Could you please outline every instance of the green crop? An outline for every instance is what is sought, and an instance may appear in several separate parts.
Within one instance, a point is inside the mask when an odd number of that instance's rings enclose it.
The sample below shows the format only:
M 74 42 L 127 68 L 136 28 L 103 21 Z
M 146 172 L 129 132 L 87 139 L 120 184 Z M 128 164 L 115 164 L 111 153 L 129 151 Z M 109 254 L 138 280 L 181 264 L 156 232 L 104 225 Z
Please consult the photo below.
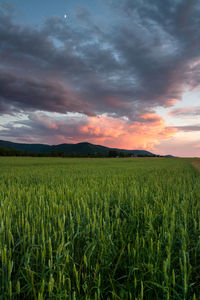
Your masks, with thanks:
M 92 299 L 124 299 L 145 300 L 200 299 L 200 174 L 187 159 L 142 158 L 116 159 L 73 159 L 51 158 L 12 158 L 0 158 L 0 299 Z

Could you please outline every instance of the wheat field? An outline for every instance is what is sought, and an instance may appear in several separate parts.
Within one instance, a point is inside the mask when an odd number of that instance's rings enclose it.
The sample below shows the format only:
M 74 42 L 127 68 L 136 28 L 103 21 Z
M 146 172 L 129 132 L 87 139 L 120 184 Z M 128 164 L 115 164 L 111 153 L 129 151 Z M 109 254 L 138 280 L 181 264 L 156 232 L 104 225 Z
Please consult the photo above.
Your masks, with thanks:
M 173 300 L 200 299 L 200 174 L 188 159 L 149 158 L 105 159 L 19 158 L 11 158 L 0 158 L 0 299 L 92 299 L 130 299 L 139 300 L 145 299 Z

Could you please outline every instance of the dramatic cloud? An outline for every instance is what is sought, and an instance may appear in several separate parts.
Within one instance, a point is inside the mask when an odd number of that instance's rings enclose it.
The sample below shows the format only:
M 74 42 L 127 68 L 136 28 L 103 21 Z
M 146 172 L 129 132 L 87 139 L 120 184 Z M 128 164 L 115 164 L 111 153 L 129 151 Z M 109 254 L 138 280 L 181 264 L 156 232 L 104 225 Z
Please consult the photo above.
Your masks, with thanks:
M 29 83 L 25 82 L 24 87 L 15 86 L 7 93 L 8 87 L 4 87 L 2 80 L 8 70 L 19 81 L 28 74 L 28 79 L 36 80 L 39 87 L 33 96 L 35 109 L 52 111 L 52 97 L 57 102 L 59 107 L 56 111 L 63 112 L 76 110 L 80 113 L 80 95 L 82 100 L 87 107 L 86 114 L 94 113 L 99 114 L 105 113 L 120 116 L 125 116 L 133 120 L 140 113 L 151 110 L 158 106 L 169 106 L 180 99 L 184 86 L 189 85 L 195 88 L 199 83 L 200 69 L 197 61 L 200 55 L 200 34 L 198 18 L 199 5 L 194 1 L 189 2 L 181 1 L 148 1 L 142 5 L 137 0 L 133 6 L 132 1 L 124 1 L 116 10 L 118 14 L 125 21 L 121 22 L 114 20 L 111 31 L 106 33 L 103 28 L 93 22 L 89 14 L 78 12 L 79 24 L 83 23 L 83 30 L 70 27 L 62 20 L 56 17 L 51 18 L 39 29 L 13 23 L 12 19 L 5 13 L 0 13 L 0 34 L 1 44 L 0 48 L 1 70 L 0 94 L 3 94 L 1 105 L 3 111 L 21 110 L 23 106 L 25 111 L 32 107 L 33 101 L 27 96 L 26 89 Z M 53 80 L 56 91 L 50 98 L 48 107 L 46 96 L 44 98 L 44 90 L 51 85 Z M 63 95 L 63 85 L 72 92 L 67 93 L 67 101 L 60 100 L 58 96 L 59 92 Z M 87 28 L 86 24 L 91 24 Z
M 169 0 L 163 1 L 158 0 L 138 1 L 127 0 L 123 1 L 115 1 L 104 1 L 111 18 L 104 24 L 90 14 L 86 9 L 80 8 L 77 12 L 75 24 L 69 24 L 64 20 L 54 16 L 47 19 L 44 23 L 37 27 L 17 23 L 11 16 L 12 8 L 6 5 L 0 4 L 0 115 L 8 114 L 13 115 L 20 113 L 29 114 L 29 119 L 20 124 L 8 124 L 0 133 L 2 137 L 10 137 L 12 132 L 13 138 L 21 138 L 41 141 L 44 135 L 47 141 L 53 143 L 64 141 L 80 141 L 87 140 L 113 146 L 151 148 L 161 140 L 174 134 L 177 130 L 172 127 L 167 127 L 163 119 L 155 113 L 156 108 L 173 106 L 176 102 L 180 100 L 185 89 L 194 89 L 200 86 L 200 25 L 199 21 L 200 3 L 194 0 L 188 1 Z M 199 115 L 199 106 L 196 112 L 191 108 L 184 110 L 172 110 L 170 114 L 174 116 L 193 115 Z M 198 131 L 199 125 L 178 126 L 179 131 L 186 130 Z M 59 119 L 55 120 L 48 114 L 54 112 L 60 113 Z M 78 117 L 74 119 L 67 113 L 79 113 Z
M 37 110 L 39 106 L 39 108 L 45 111 L 65 113 L 68 112 L 75 112 L 84 113 L 88 115 L 95 115 L 88 107 L 87 103 L 83 103 L 78 95 L 75 96 L 73 91 L 65 85 L 58 82 L 47 80 L 39 81 L 35 79 L 22 77 L 18 76 L 15 74 L 0 72 L 0 113 L 19 112 L 24 111 Z
M 167 127 L 164 120 L 155 114 L 140 115 L 140 122 L 132 122 L 122 119 L 104 116 L 96 117 L 87 117 L 82 115 L 63 117 L 59 115 L 52 115 L 50 116 L 40 112 L 29 114 L 28 120 L 11 122 L 3 127 L 0 131 L 0 136 L 6 139 L 16 140 L 20 136 L 20 141 L 33 142 L 41 141 L 52 144 L 66 142 L 71 143 L 80 142 L 84 140 L 88 140 L 96 144 L 103 144 L 112 147 L 119 147 L 123 148 L 125 144 L 127 148 L 132 149 L 136 148 L 147 149 L 145 148 L 151 149 L 161 140 L 171 137 L 177 130 L 176 129 Z

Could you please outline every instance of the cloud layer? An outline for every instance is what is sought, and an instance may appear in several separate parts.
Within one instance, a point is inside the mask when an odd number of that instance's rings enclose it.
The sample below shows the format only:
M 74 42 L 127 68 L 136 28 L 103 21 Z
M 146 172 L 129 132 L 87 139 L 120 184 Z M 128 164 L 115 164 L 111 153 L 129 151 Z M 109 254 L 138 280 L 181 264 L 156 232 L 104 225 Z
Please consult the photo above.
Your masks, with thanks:
M 125 144 L 127 149 L 139 148 L 140 149 L 153 149 L 156 144 L 161 140 L 171 137 L 177 130 L 174 128 L 167 127 L 164 120 L 156 114 L 145 114 L 141 116 L 143 122 L 127 122 L 127 120 L 107 116 L 89 117 L 79 115 L 72 117 L 63 117 L 60 115 L 51 114 L 50 116 L 41 112 L 29 114 L 28 119 L 23 121 L 19 121 L 11 122 L 2 128 L 1 135 L 6 139 L 11 139 L 17 142 L 19 135 L 22 142 L 37 142 L 45 139 L 48 144 L 80 142 L 84 140 L 97 144 L 103 144 L 112 147 L 117 147 L 124 148 Z
M 182 108 L 172 109 L 169 114 L 170 116 L 183 117 L 196 117 L 200 116 L 200 106 L 195 106 L 197 107 L 186 107 Z
M 9 10 L 1 5 L 0 10 L 0 114 L 14 114 L 22 113 L 29 116 L 25 124 L 10 124 L 1 132 L 0 136 L 6 136 L 10 129 L 16 137 L 34 136 L 35 129 L 39 132 L 36 138 L 53 134 L 55 142 L 87 140 L 106 143 L 108 145 L 130 147 L 134 146 L 148 147 L 175 133 L 176 129 L 167 127 L 163 119 L 154 113 L 157 107 L 169 107 L 180 100 L 185 88 L 194 89 L 200 85 L 200 26 L 199 22 L 200 6 L 198 1 L 159 0 L 137 1 L 126 0 L 122 2 L 118 0 L 114 2 L 105 1 L 108 10 L 117 16 L 110 21 L 109 29 L 94 19 L 87 10 L 81 8 L 77 13 L 77 26 L 70 25 L 56 16 L 48 18 L 44 24 L 37 28 L 14 22 Z M 65 115 L 65 122 L 51 119 L 49 114 L 49 127 L 43 124 L 41 120 L 41 111 L 46 117 L 48 113 L 56 112 Z M 193 114 L 192 110 L 187 112 L 174 110 L 170 113 L 176 115 Z M 74 119 L 70 117 L 68 113 L 77 113 L 84 117 Z

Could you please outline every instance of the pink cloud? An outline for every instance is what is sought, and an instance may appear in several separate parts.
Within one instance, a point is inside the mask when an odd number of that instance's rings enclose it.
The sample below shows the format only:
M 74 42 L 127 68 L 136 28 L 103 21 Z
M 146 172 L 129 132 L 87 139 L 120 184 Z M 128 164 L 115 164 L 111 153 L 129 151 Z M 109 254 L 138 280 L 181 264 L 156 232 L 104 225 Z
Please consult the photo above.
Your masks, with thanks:
M 68 117 L 53 117 L 43 113 L 31 113 L 28 120 L 21 122 L 19 120 L 16 127 L 16 122 L 12 125 L 10 124 L 7 129 L 0 132 L 0 136 L 7 137 L 14 139 L 19 136 L 21 137 L 21 141 L 25 138 L 30 137 L 30 142 L 39 142 L 52 144 L 65 143 L 74 143 L 86 141 L 111 147 L 115 147 L 129 149 L 144 149 L 151 150 L 163 140 L 172 137 L 177 131 L 175 128 L 167 127 L 165 121 L 158 115 L 154 113 L 143 114 L 137 119 L 139 121 L 131 122 L 123 118 L 116 118 L 108 116 L 86 117 L 88 116 Z
M 147 121 L 149 123 L 161 123 L 165 122 L 158 114 L 154 113 L 147 113 L 140 115 L 140 119 L 143 120 Z
M 191 68 L 192 69 L 198 67 L 199 67 L 200 63 L 200 59 L 197 59 L 193 61 L 189 64 L 190 69 Z
M 175 156 L 186 157 L 200 157 L 200 143 L 196 144 L 198 143 L 195 141 L 190 140 L 185 137 L 185 139 L 182 138 L 177 136 L 175 137 L 172 136 L 170 139 L 166 140 L 161 140 L 159 144 L 155 147 L 156 152 L 162 154 L 160 155 L 164 155 L 171 154 Z
M 118 119 L 110 117 L 100 116 L 102 117 L 89 117 L 87 124 L 80 127 L 80 131 L 87 136 L 89 140 L 95 143 L 101 143 L 104 145 L 111 147 L 117 147 L 129 149 L 141 148 L 142 149 L 152 149 L 158 144 L 160 140 L 168 138 L 174 135 L 178 131 L 174 128 L 166 127 L 165 121 L 159 116 L 155 114 L 145 114 L 140 116 L 143 122 L 135 122 L 131 123 L 123 119 Z M 143 120 L 149 121 L 144 123 Z
M 184 117 L 191 116 L 200 115 L 200 106 L 195 106 L 197 107 L 187 107 L 179 108 L 171 110 L 168 114 L 170 116 L 186 116 Z
M 200 144 L 197 144 L 193 147 L 199 149 L 200 149 Z

